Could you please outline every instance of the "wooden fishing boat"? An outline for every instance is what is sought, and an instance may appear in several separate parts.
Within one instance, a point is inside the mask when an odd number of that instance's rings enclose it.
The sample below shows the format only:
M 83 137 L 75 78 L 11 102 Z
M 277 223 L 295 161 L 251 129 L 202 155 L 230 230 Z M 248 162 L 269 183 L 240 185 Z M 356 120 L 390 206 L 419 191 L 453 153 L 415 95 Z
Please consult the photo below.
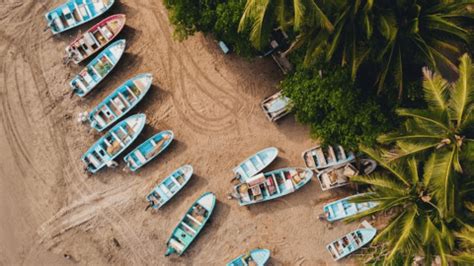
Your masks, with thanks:
M 78 26 L 83 24 L 103 14 L 114 4 L 115 0 L 70 0 L 65 3 L 57 7 L 45 14 L 48 25 L 54 35 Z
M 124 160 L 127 164 L 130 170 L 135 171 L 144 165 L 149 162 L 157 156 L 169 146 L 173 139 L 174 135 L 172 131 L 168 130 L 167 131 L 163 131 L 153 136 L 144 142 L 124 157 Z
M 291 112 L 292 105 L 289 98 L 283 95 L 282 95 L 281 91 L 263 100 L 261 104 L 261 107 L 263 110 L 268 119 L 272 122 L 274 122 Z
M 375 202 L 353 203 L 349 201 L 357 195 L 353 195 L 351 196 L 337 200 L 326 205 L 323 208 L 326 218 L 330 222 L 331 222 L 349 217 L 370 209 L 378 205 L 377 201 Z
M 353 163 L 347 163 L 342 165 L 338 165 L 334 167 L 327 168 L 321 171 L 317 174 L 317 178 L 323 191 L 332 189 L 348 185 L 350 182 L 350 178 L 357 175 L 361 173 L 365 174 L 369 174 L 375 170 L 376 166 L 376 162 L 370 159 L 361 159 L 359 164 L 361 168 L 360 170 L 355 167 Z
M 206 192 L 197 200 L 193 204 L 172 232 L 172 234 L 167 243 L 167 250 L 164 256 L 168 256 L 174 253 L 178 254 L 180 256 L 184 253 L 206 224 L 212 214 L 216 201 L 216 196 L 211 192 Z
M 353 152 L 346 152 L 341 145 L 337 145 L 334 149 L 332 146 L 328 146 L 327 150 L 328 151 L 324 152 L 320 144 L 314 147 L 303 152 L 302 156 L 305 163 L 306 167 L 310 168 L 314 170 L 320 170 L 326 168 L 342 165 L 355 160 L 355 156 Z
M 126 20 L 126 16 L 123 14 L 115 14 L 104 19 L 79 36 L 69 45 L 65 48 L 66 54 L 66 58 L 77 64 L 86 59 L 106 45 L 115 38 L 124 27 Z
M 96 57 L 84 68 L 70 81 L 70 85 L 74 93 L 82 97 L 86 95 L 94 88 L 111 72 L 118 62 L 122 56 L 124 52 L 126 44 L 126 41 L 122 39 L 115 42 L 111 44 L 106 48 Z
M 227 264 L 227 266 L 246 266 L 251 265 L 260 266 L 264 266 L 269 259 L 270 257 L 270 251 L 266 249 L 253 249 L 255 250 L 251 250 L 248 254 L 242 255 L 236 258 Z
M 327 249 L 331 254 L 334 260 L 336 261 L 349 255 L 368 243 L 375 237 L 376 233 L 376 228 L 361 228 L 347 234 L 344 236 L 332 242 L 326 246 Z
M 127 118 L 116 125 L 111 129 L 102 137 L 82 156 L 82 160 L 85 164 L 89 172 L 95 173 L 106 165 L 110 165 L 116 157 L 128 147 L 137 137 L 143 129 L 146 121 L 146 116 L 143 114 L 137 114 Z
M 257 203 L 270 200 L 284 196 L 298 190 L 310 181 L 313 175 L 313 170 L 306 168 L 284 168 L 269 172 L 256 175 L 256 176 L 249 178 L 244 182 L 234 186 L 235 197 L 241 206 Z
M 153 78 L 151 74 L 140 74 L 122 84 L 90 112 L 88 118 L 91 124 L 91 127 L 100 132 L 122 117 L 140 102 L 148 91 L 151 86 Z
M 251 177 L 257 174 L 263 170 L 269 165 L 273 162 L 278 155 L 278 148 L 271 147 L 262 150 L 251 156 L 242 162 L 237 166 L 233 170 L 236 179 L 238 179 L 242 182 Z
M 176 170 L 167 177 L 148 194 L 146 198 L 149 203 L 149 206 L 155 209 L 159 209 L 164 205 L 182 189 L 188 182 L 191 178 L 193 173 L 193 167 L 190 165 L 184 165 Z

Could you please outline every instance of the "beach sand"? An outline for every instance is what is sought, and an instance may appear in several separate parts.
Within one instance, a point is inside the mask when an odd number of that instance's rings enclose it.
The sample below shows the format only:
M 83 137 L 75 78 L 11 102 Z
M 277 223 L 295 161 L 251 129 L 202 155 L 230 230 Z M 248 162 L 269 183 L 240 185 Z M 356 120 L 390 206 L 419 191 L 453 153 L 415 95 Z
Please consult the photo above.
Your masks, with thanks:
M 123 13 L 127 15 L 127 25 L 119 37 L 127 40 L 126 53 L 117 67 L 93 92 L 83 99 L 71 94 L 68 80 L 84 66 L 66 66 L 62 63 L 64 47 L 78 34 L 77 28 L 55 37 L 46 30 L 45 13 L 63 1 L 7 0 L 0 5 L 0 96 L 1 102 L 0 121 L 0 265 L 53 265 L 74 263 L 93 265 L 109 264 L 126 265 L 222 265 L 229 260 L 256 247 L 271 249 L 272 254 L 271 265 L 335 265 L 325 247 L 328 242 L 356 228 L 357 224 L 336 223 L 332 229 L 317 219 L 325 203 L 350 193 L 347 189 L 323 193 L 315 180 L 299 191 L 280 199 L 247 207 L 239 207 L 237 202 L 228 200 L 226 194 L 232 190 L 231 178 L 233 166 L 257 151 L 269 146 L 276 146 L 281 153 L 270 169 L 291 166 L 303 166 L 301 152 L 316 143 L 309 139 L 308 128 L 296 123 L 291 114 L 276 125 L 268 122 L 259 106 L 260 100 L 275 92 L 282 75 L 270 59 L 245 60 L 234 55 L 223 55 L 212 38 L 198 34 L 181 43 L 174 40 L 165 8 L 159 0 L 120 0 L 107 14 Z M 117 86 L 130 77 L 148 71 L 154 75 L 153 85 L 146 98 L 131 113 L 144 112 L 147 116 L 147 126 L 133 146 L 161 130 L 172 129 L 176 140 L 165 153 L 134 174 L 122 171 L 124 164 L 120 155 L 118 168 L 102 170 L 93 176 L 85 174 L 80 157 L 101 134 L 94 132 L 87 125 L 76 122 L 78 113 L 90 110 Z M 195 199 L 208 190 L 217 194 L 218 202 L 211 222 L 182 257 L 164 258 L 165 244 L 174 227 Z M 147 192 L 173 170 L 184 164 L 192 164 L 196 173 L 185 189 L 159 212 L 145 212 Z M 99 20 L 95 20 L 79 28 L 84 31 Z M 350 264 L 346 259 L 338 264 Z M 64 258 L 64 254 L 71 256 L 69 260 Z

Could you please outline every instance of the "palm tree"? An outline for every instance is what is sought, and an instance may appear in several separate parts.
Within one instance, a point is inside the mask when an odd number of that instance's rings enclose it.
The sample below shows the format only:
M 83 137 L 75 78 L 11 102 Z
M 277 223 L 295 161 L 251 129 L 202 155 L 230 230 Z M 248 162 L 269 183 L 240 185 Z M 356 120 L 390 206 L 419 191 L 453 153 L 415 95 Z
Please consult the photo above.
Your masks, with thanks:
M 390 162 L 397 159 L 408 158 L 416 155 L 422 158 L 434 158 L 436 167 L 432 177 L 436 184 L 435 192 L 438 197 L 438 204 L 443 207 L 443 217 L 449 219 L 454 216 L 455 208 L 453 199 L 455 192 L 455 182 L 462 182 L 462 178 L 458 181 L 457 176 L 462 173 L 461 160 L 467 161 L 466 165 L 473 166 L 472 159 L 474 155 L 474 133 L 473 129 L 474 123 L 474 88 L 471 83 L 472 73 L 471 69 L 472 65 L 470 58 L 465 54 L 461 59 L 459 80 L 452 85 L 438 75 L 425 68 L 423 71 L 425 79 L 424 83 L 425 99 L 428 104 L 428 109 L 402 109 L 396 110 L 400 116 L 407 118 L 403 126 L 398 132 L 382 135 L 379 139 L 380 143 L 388 144 L 395 143 L 397 148 L 383 154 Z
M 432 155 L 428 161 L 421 163 L 413 157 L 408 159 L 389 163 L 384 160 L 382 153 L 363 147 L 361 149 L 380 164 L 384 169 L 384 173 L 376 173 L 369 176 L 358 176 L 351 178 L 353 182 L 370 185 L 370 193 L 365 193 L 355 197 L 353 202 L 365 202 L 369 201 L 378 202 L 378 206 L 350 218 L 351 221 L 385 211 L 395 211 L 386 227 L 380 231 L 372 243 L 374 245 L 381 244 L 382 251 L 378 254 L 385 264 L 392 265 L 399 264 L 401 259 L 407 265 L 411 264 L 415 256 L 423 255 L 427 266 L 433 258 L 439 256 L 443 265 L 447 265 L 451 255 L 456 248 L 456 237 L 453 228 L 465 228 L 457 224 L 458 219 L 448 221 L 443 214 L 443 205 L 439 205 L 438 192 L 438 183 L 435 173 L 437 167 L 435 155 Z M 465 256 L 464 252 L 458 256 Z
M 301 43 L 303 39 L 306 40 L 309 36 L 313 36 L 315 32 L 324 31 L 333 31 L 333 26 L 319 5 L 318 0 L 294 0 L 290 1 L 276 0 L 247 0 L 243 15 L 242 15 L 239 27 L 239 32 L 249 25 L 251 26 L 250 39 L 255 47 L 259 49 L 268 41 L 269 35 L 273 28 L 277 25 L 285 29 L 292 27 L 295 32 L 300 32 L 292 46 L 295 47 L 297 43 Z
M 421 63 L 442 70 L 451 77 L 458 72 L 455 61 L 462 54 L 462 44 L 469 44 L 469 31 L 461 26 L 472 21 L 465 8 L 474 1 L 442 1 L 408 0 L 399 1 L 383 0 L 377 2 L 376 8 L 377 20 L 376 27 L 379 34 L 383 37 L 384 41 L 380 48 L 375 47 L 374 53 L 381 67 L 381 71 L 378 77 L 379 91 L 386 85 L 387 76 L 393 75 L 392 81 L 399 85 L 399 97 L 401 97 L 405 78 L 405 68 L 417 58 Z

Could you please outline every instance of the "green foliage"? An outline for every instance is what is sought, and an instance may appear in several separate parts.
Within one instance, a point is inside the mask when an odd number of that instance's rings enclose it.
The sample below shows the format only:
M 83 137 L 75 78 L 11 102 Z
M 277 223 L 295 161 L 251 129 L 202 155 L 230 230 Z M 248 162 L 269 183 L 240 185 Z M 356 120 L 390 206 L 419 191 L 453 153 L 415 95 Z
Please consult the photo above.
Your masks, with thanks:
M 471 27 L 473 20 L 466 7 L 474 3 L 472 0 L 459 1 L 449 0 L 362 0 L 352 1 L 336 0 L 332 1 L 298 0 L 285 1 L 275 0 L 248 0 L 242 17 L 241 26 L 250 24 L 252 28 L 250 39 L 257 48 L 268 39 L 268 32 L 276 25 L 295 32 L 296 37 L 286 54 L 300 47 L 305 51 L 305 65 L 313 64 L 321 55 L 327 61 L 350 67 L 353 80 L 362 74 L 363 66 L 369 65 L 373 72 L 368 77 L 377 87 L 378 93 L 387 88 L 396 89 L 397 98 L 402 98 L 406 82 L 419 79 L 418 75 L 413 77 L 412 73 L 417 73 L 420 66 L 426 65 L 439 70 L 447 77 L 454 79 L 457 73 L 456 61 L 470 43 Z
M 294 73 L 286 77 L 281 86 L 285 95 L 292 99 L 297 120 L 311 127 L 312 137 L 319 138 L 328 144 L 340 144 L 350 148 L 355 148 L 359 143 L 372 144 L 378 135 L 392 127 L 387 116 L 373 98 L 364 94 L 362 90 L 351 80 L 350 69 L 332 68 L 326 64 L 320 74 L 316 67 L 309 69 L 300 68 Z
M 198 31 L 205 33 L 213 34 L 218 39 L 223 41 L 233 49 L 238 54 L 245 57 L 249 57 L 255 55 L 256 51 L 248 40 L 249 38 L 249 30 L 243 29 L 242 32 L 238 32 L 238 26 L 245 4 L 245 0 L 231 0 L 227 1 L 223 0 L 164 0 L 165 5 L 169 11 L 169 18 L 174 27 L 174 36 L 179 40 L 183 40 Z
M 435 256 L 439 256 L 443 265 L 447 265 L 451 261 L 473 262 L 474 242 L 472 238 L 474 231 L 472 226 L 474 205 L 470 193 L 474 188 L 473 176 L 466 175 L 462 178 L 469 182 L 454 185 L 459 193 L 453 195 L 452 202 L 466 208 L 457 208 L 451 220 L 445 215 L 446 207 L 444 196 L 438 193 L 439 177 L 439 169 L 444 167 L 434 153 L 427 161 L 422 161 L 412 158 L 387 163 L 383 153 L 363 146 L 361 150 L 368 154 L 372 159 L 376 160 L 383 170 L 368 176 L 360 176 L 352 177 L 350 181 L 370 186 L 370 193 L 360 194 L 353 198 L 353 202 L 378 202 L 377 206 L 364 212 L 351 217 L 347 221 L 351 221 L 383 212 L 391 211 L 395 213 L 385 227 L 380 230 L 372 242 L 375 247 L 370 261 L 370 265 L 410 265 L 416 255 L 424 257 L 425 265 L 430 265 Z M 399 261 L 403 257 L 403 264 Z

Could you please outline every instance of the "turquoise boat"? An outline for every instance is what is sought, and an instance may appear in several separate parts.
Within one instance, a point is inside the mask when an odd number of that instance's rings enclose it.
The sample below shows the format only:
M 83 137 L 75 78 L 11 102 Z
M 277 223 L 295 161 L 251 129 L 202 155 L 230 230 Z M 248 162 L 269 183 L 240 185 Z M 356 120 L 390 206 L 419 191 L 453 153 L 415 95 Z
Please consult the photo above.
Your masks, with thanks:
M 233 169 L 234 174 L 236 179 L 238 179 L 242 182 L 251 177 L 257 174 L 263 170 L 268 166 L 275 160 L 278 155 L 278 149 L 274 147 L 270 147 L 260 151 L 246 159 Z
M 83 98 L 86 95 L 94 88 L 111 72 L 118 62 L 122 56 L 125 50 L 126 42 L 123 38 L 111 44 L 106 48 L 96 57 L 72 79 L 69 83 L 74 93 Z
M 101 15 L 107 11 L 114 4 L 115 0 L 71 0 L 57 7 L 45 14 L 45 17 L 50 28 L 53 34 L 57 34 L 73 28 L 83 24 Z
M 173 231 L 172 234 L 167 243 L 167 250 L 164 256 L 168 256 L 174 253 L 178 254 L 180 256 L 184 253 L 206 224 L 214 209 L 216 201 L 216 196 L 211 192 L 206 192 L 197 200 L 193 204 L 181 220 Z
M 324 151 L 320 144 L 314 147 L 303 152 L 302 156 L 306 166 L 307 167 L 318 171 L 323 169 L 343 165 L 352 161 L 355 160 L 355 156 L 353 152 L 346 152 L 342 146 L 338 145 L 334 147 L 328 146 L 326 151 Z
M 168 130 L 159 133 L 153 136 L 144 142 L 124 157 L 124 160 L 127 164 L 130 170 L 135 171 L 153 159 L 157 156 L 169 146 L 173 139 L 174 135 L 172 131 Z
M 146 198 L 149 203 L 149 206 L 155 209 L 159 209 L 164 205 L 182 189 L 188 182 L 191 178 L 193 173 L 193 167 L 190 165 L 185 165 L 175 170 L 175 171 L 167 177 L 148 194 Z
M 82 160 L 85 164 L 89 172 L 95 173 L 106 165 L 109 165 L 113 164 L 113 159 L 117 157 L 122 152 L 136 139 L 143 129 L 146 122 L 146 116 L 143 114 L 137 114 L 127 118 L 116 125 L 111 129 L 102 137 L 82 156 Z
M 255 249 L 244 255 L 242 255 L 228 263 L 227 266 L 247 266 L 249 265 L 264 266 L 269 259 L 270 257 L 270 251 L 266 249 Z
M 323 210 L 328 221 L 331 222 L 349 217 L 370 209 L 378 205 L 377 202 L 353 203 L 349 201 L 357 195 L 353 195 L 330 203 L 324 206 Z
M 340 238 L 332 242 L 326 246 L 327 250 L 331 253 L 332 256 L 335 261 L 339 260 L 351 254 L 370 242 L 374 238 L 376 234 L 376 228 L 362 228 L 351 232 L 351 233 L 347 234 Z
M 100 132 L 118 120 L 126 114 L 141 101 L 149 90 L 151 86 L 153 78 L 150 73 L 138 75 L 130 79 L 121 85 L 90 112 L 88 118 L 92 128 L 93 128 Z
M 246 180 L 245 182 L 238 184 L 234 187 L 235 198 L 238 200 L 241 206 L 257 203 L 270 200 L 284 196 L 298 190 L 309 182 L 313 176 L 313 170 L 306 168 L 284 168 L 265 173 L 259 174 Z

